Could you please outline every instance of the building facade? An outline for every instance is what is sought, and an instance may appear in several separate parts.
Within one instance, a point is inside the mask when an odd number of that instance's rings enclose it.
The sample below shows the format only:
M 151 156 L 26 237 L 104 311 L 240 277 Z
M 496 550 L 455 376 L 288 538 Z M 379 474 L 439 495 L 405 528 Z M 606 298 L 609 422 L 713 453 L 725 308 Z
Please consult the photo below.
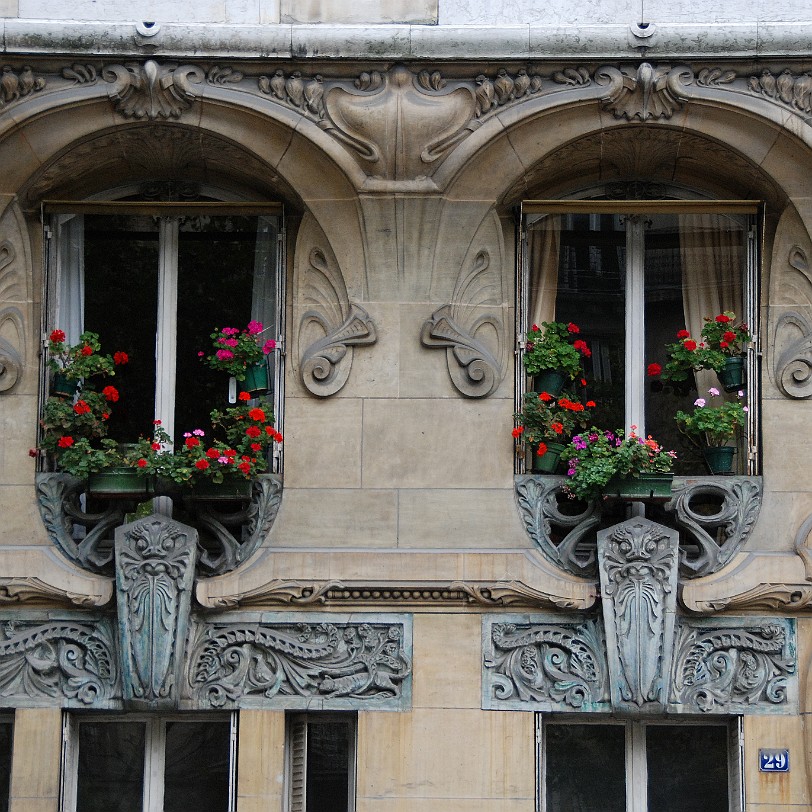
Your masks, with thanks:
M 812 19 L 805 3 L 726 5 L 602 2 L 585 9 L 463 2 L 173 4 L 173 9 L 76 2 L 69 12 L 36 0 L 0 0 L 0 517 L 0 809 L 22 812 L 160 809 L 381 811 L 744 810 L 811 809 L 809 710 L 812 498 Z M 226 378 L 198 379 L 211 330 L 252 320 L 276 343 L 267 356 L 274 430 L 285 435 L 247 491 L 221 500 L 176 484 L 135 494 L 100 494 L 41 452 L 43 418 L 56 385 L 47 350 L 54 329 L 74 344 L 87 329 L 130 359 L 111 378 L 122 398 L 112 438 L 130 443 L 160 423 L 178 442 L 239 396 Z M 732 312 L 750 326 L 742 381 L 728 397 L 747 404 L 731 474 L 711 474 L 686 444 L 667 492 L 568 499 L 564 471 L 535 472 L 535 448 L 510 435 L 527 392 L 540 390 L 523 366 L 526 332 L 537 322 L 576 323 L 586 345 L 576 386 L 580 398 L 596 401 L 595 424 L 682 443 L 673 414 L 718 385 L 707 370 L 690 376 L 681 398 L 650 374 L 682 328 L 697 337 L 706 319 Z

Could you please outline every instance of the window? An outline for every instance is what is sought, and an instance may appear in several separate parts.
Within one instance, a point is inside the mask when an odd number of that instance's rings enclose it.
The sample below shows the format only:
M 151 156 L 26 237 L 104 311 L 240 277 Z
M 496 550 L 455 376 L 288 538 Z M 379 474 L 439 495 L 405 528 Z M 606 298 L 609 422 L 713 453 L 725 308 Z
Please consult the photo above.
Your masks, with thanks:
M 288 717 L 286 758 L 287 794 L 286 812 L 352 812 L 355 808 L 355 758 L 356 718 L 355 714 L 333 713 L 329 714 L 293 714 Z
M 645 721 L 582 723 L 561 723 L 544 720 L 540 757 L 540 812 L 695 812 L 742 812 L 741 773 L 737 729 L 725 722 L 716 724 L 668 723 L 660 721 Z
M 188 812 L 231 812 L 235 809 L 234 794 L 236 715 L 198 718 L 182 717 L 89 716 L 68 718 L 63 759 L 62 812 Z
M 679 451 L 675 474 L 695 474 L 705 471 L 698 451 L 680 434 L 672 417 L 678 409 L 690 411 L 698 395 L 719 384 L 712 370 L 696 373 L 696 390 L 679 392 L 645 375 L 650 363 L 666 364 L 665 346 L 676 341 L 678 331 L 687 328 L 693 337 L 699 335 L 705 318 L 730 310 L 751 326 L 757 325 L 756 205 L 747 202 L 592 200 L 524 203 L 524 272 L 519 281 L 523 319 L 520 329 L 523 336 L 530 324 L 555 321 L 576 323 L 592 352 L 584 361 L 585 399 L 596 401 L 595 424 L 611 429 L 636 425 L 640 435 L 653 434 L 665 447 Z M 737 473 L 756 474 L 756 409 L 750 408 L 748 430 L 739 447 Z M 753 341 L 748 352 L 748 404 L 756 404 L 757 357 Z
M 112 415 L 109 434 L 115 439 L 128 442 L 148 433 L 156 416 L 170 435 L 207 425 L 210 409 L 227 405 L 227 380 L 201 363 L 198 352 L 210 353 L 212 330 L 226 325 L 244 328 L 251 319 L 264 323 L 264 337 L 281 340 L 281 305 L 283 293 L 281 208 L 277 205 L 255 206 L 231 204 L 150 204 L 133 201 L 98 204 L 65 204 L 46 206 L 52 212 L 49 254 L 49 329 L 61 328 L 73 344 L 84 329 L 100 334 L 104 352 L 126 351 L 130 362 L 119 368 L 114 382 L 123 395 Z M 272 369 L 277 401 L 282 370 Z
M 0 717 L 0 812 L 8 812 L 9 805 L 10 783 L 12 754 L 13 732 L 13 724 L 12 717 L 3 713 Z

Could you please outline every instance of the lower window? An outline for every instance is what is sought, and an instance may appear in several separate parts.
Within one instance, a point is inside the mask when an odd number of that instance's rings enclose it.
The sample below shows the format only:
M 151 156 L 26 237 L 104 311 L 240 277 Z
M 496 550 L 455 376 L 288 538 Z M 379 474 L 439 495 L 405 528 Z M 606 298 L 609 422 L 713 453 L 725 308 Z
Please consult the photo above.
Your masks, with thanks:
M 236 714 L 213 717 L 150 716 L 67 717 L 63 766 L 62 812 L 189 812 L 233 812 L 236 728 Z
M 693 812 L 738 812 L 742 809 L 740 760 L 737 731 L 726 722 L 716 724 L 668 723 L 657 721 L 634 721 L 614 723 L 562 723 L 545 720 L 542 724 L 540 763 L 540 808 L 542 812 Z
M 9 807 L 10 780 L 11 770 L 12 747 L 13 735 L 13 718 L 5 714 L 0 714 L 0 812 L 7 812 Z
M 287 721 L 286 773 L 287 781 L 287 812 L 352 812 L 355 808 L 355 769 L 356 715 L 352 713 L 340 713 L 318 714 L 289 714 Z

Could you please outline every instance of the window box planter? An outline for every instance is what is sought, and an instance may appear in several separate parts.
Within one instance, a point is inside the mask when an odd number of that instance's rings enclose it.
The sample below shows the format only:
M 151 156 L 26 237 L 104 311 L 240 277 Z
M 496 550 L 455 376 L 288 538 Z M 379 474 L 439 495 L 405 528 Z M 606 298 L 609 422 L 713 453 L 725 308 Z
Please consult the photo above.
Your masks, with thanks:
M 567 445 L 548 441 L 546 454 L 540 456 L 534 452 L 537 444 L 531 445 L 531 469 L 532 473 L 545 474 L 550 474 L 555 473 L 559 465 L 561 454 Z
M 670 499 L 673 479 L 673 474 L 643 474 L 638 477 L 631 477 L 616 479 L 609 482 L 604 491 L 605 499 L 644 501 L 655 502 L 664 502 Z
M 91 496 L 110 499 L 119 498 L 148 499 L 155 495 L 155 488 L 153 478 L 128 468 L 113 468 L 91 474 L 88 476 L 87 491 Z
M 253 480 L 249 480 L 242 478 L 233 479 L 226 479 L 220 483 L 209 480 L 202 480 L 194 484 L 192 488 L 184 491 L 184 495 L 193 500 L 208 501 L 222 501 L 251 500 Z
M 255 396 L 263 395 L 267 393 L 269 386 L 268 365 L 265 361 L 247 367 L 245 378 L 241 385 L 244 390 Z

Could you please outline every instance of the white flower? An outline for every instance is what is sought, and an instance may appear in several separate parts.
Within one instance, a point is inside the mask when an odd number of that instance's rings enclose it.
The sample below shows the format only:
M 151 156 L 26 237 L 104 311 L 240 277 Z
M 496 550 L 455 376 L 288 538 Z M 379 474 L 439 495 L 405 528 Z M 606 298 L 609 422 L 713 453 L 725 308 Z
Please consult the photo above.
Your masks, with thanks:
M 694 403 L 695 406 L 701 407 L 705 407 L 707 401 L 703 398 L 697 398 Z
M 720 393 L 718 389 L 714 387 L 711 387 L 708 391 L 708 393 L 712 396 L 718 396 Z

